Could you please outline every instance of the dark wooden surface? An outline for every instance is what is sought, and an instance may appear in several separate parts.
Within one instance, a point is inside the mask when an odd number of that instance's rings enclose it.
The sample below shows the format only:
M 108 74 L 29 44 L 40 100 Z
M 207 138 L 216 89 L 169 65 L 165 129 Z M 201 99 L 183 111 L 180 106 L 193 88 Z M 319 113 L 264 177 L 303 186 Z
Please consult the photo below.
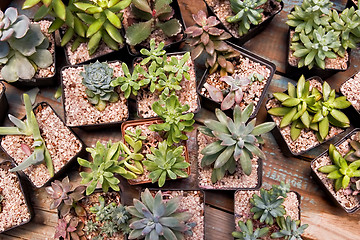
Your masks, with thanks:
M 331 202 L 324 192 L 310 176 L 310 162 L 302 159 L 284 157 L 275 140 L 271 134 L 266 134 L 264 149 L 268 158 L 264 163 L 263 176 L 263 186 L 268 186 L 284 180 L 291 182 L 291 189 L 300 193 L 302 197 L 301 210 L 301 221 L 310 225 L 304 236 L 307 239 L 333 240 L 360 239 L 360 213 L 348 214 Z M 288 81 L 294 81 L 284 77 L 287 33 L 286 16 L 294 5 L 302 2 L 297 0 L 284 0 L 285 6 L 282 12 L 277 16 L 263 32 L 246 43 L 243 47 L 275 63 L 277 67 L 277 72 L 270 86 L 269 93 L 284 90 Z M 206 191 L 206 240 L 223 240 L 232 239 L 231 234 L 234 228 L 233 211 L 233 191 Z M 37 189 L 32 192 L 32 201 L 35 211 L 35 217 L 31 223 L 0 235 L 0 239 L 52 239 L 57 221 L 56 211 L 49 210 L 49 200 L 44 189 Z M 192 173 L 189 179 L 166 183 L 165 187 L 195 189 L 197 188 L 196 149 L 195 132 L 190 134 L 190 149 L 192 164 Z M 120 127 L 111 130 L 90 132 L 75 129 L 87 146 L 91 146 L 98 140 L 120 140 L 121 136 Z M 351 66 L 347 71 L 338 73 L 327 79 L 333 88 L 338 88 L 342 82 L 359 70 L 359 50 L 354 50 L 351 54 Z M 10 103 L 9 112 L 16 116 L 24 116 L 24 111 L 20 96 L 24 91 L 7 84 L 7 90 L 6 94 Z M 195 13 L 200 9 L 205 9 L 205 6 L 201 0 L 178 0 L 187 26 L 192 24 L 191 13 Z M 53 97 L 57 87 L 41 89 L 41 93 L 37 98 L 37 102 L 44 101 L 49 102 L 59 114 L 63 116 L 62 104 Z M 123 180 L 121 186 L 126 202 L 131 202 L 132 197 L 138 194 L 139 187 L 131 187 Z M 195 117 L 201 123 L 204 119 L 212 117 L 211 113 L 202 109 Z M 73 171 L 69 172 L 70 179 L 75 182 L 79 182 L 78 170 L 75 166 Z M 258 116 L 258 121 L 263 122 L 267 116 L 263 105 Z M 309 153 L 308 157 L 313 158 L 325 150 L 326 146 Z M 336 6 L 339 10 L 345 6 L 345 2 L 336 2 Z M 15 5 L 19 5 L 20 0 L 16 0 Z M 6 158 L 2 152 L 0 158 Z

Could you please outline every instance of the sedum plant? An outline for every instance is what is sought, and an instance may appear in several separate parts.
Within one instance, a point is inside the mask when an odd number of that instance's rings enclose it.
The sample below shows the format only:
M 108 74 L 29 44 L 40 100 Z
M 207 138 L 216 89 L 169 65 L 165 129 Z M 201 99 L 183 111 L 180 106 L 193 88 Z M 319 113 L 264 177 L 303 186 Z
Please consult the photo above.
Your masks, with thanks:
M 235 15 L 236 16 L 228 16 L 226 17 L 226 21 L 230 23 L 237 23 L 239 26 L 238 30 L 239 36 L 242 36 L 246 34 L 249 30 L 251 25 L 249 24 L 258 25 L 262 20 L 262 13 L 264 9 L 260 7 L 268 1 L 266 0 L 243 0 L 245 1 L 237 0 L 230 0 L 230 2 L 231 8 Z
M 166 62 L 166 50 L 163 49 L 165 45 L 164 42 L 159 43 L 159 44 L 156 48 L 156 43 L 154 38 L 150 39 L 150 48 L 149 50 L 145 48 L 141 49 L 140 52 L 142 55 L 147 56 L 141 61 L 141 65 L 145 65 L 149 63 L 155 62 L 158 66 L 162 66 L 164 62 L 165 60 Z
M 147 239 L 151 240 L 162 239 L 168 239 L 177 240 L 184 239 L 185 235 L 192 236 L 192 228 L 194 224 L 188 222 L 193 215 L 187 211 L 179 211 L 179 209 L 181 198 L 175 197 L 169 200 L 164 200 L 161 191 L 158 191 L 154 198 L 148 189 L 145 189 L 145 191 L 141 193 L 141 200 L 134 199 L 133 202 L 134 206 L 127 207 L 128 212 L 132 215 L 132 219 L 130 221 L 130 225 L 131 231 L 128 238 L 131 239 Z
M 146 136 L 140 134 L 142 134 L 142 129 L 138 126 L 137 125 L 134 132 L 133 132 L 129 130 L 125 130 L 126 135 L 130 136 L 136 143 L 138 141 L 142 141 L 146 140 Z
M 132 17 L 140 21 L 131 25 L 126 31 L 126 41 L 129 45 L 134 46 L 139 44 L 147 39 L 151 34 L 153 32 L 158 29 L 162 31 L 167 37 L 172 37 L 176 36 L 180 33 L 182 28 L 180 23 L 175 17 L 173 19 L 174 11 L 170 5 L 172 2 L 172 0 L 154 0 L 150 1 L 146 0 L 133 0 L 132 2 L 131 13 Z
M 290 216 L 285 217 L 277 217 L 276 220 L 277 224 L 280 228 L 280 231 L 271 234 L 271 238 L 283 238 L 287 240 L 302 240 L 301 234 L 303 234 L 305 230 L 308 226 L 308 224 L 305 224 L 300 226 L 300 220 L 292 220 Z
M 182 155 L 184 150 L 184 146 L 174 147 L 169 147 L 165 139 L 164 141 L 158 144 L 158 148 L 151 147 L 152 154 L 147 154 L 146 156 L 147 160 L 144 160 L 143 163 L 146 167 L 149 172 L 150 170 L 149 178 L 152 179 L 152 183 L 158 182 L 159 187 L 162 187 L 165 183 L 167 177 L 174 180 L 178 177 L 185 178 L 189 177 L 185 169 L 189 167 L 190 163 L 186 162 L 184 157 Z
M 192 48 L 191 52 L 191 56 L 193 60 L 197 59 L 200 55 L 205 54 L 206 56 L 206 60 L 205 65 L 210 68 L 209 72 L 211 74 L 215 72 L 220 68 L 220 74 L 223 76 L 227 75 L 227 73 L 232 74 L 234 73 L 234 65 L 228 60 L 238 56 L 239 56 L 239 52 L 235 51 L 231 46 L 227 44 L 224 40 L 231 38 L 231 35 L 223 30 L 215 27 L 220 23 L 214 16 L 207 17 L 204 11 L 200 10 L 197 14 L 193 14 L 192 17 L 195 22 L 195 25 L 189 27 L 184 31 L 188 36 L 187 42 Z
M 0 135 L 17 135 L 32 136 L 34 141 L 33 146 L 33 151 L 31 154 L 31 150 L 25 152 L 28 154 L 28 158 L 9 171 L 11 172 L 20 171 L 25 169 L 30 166 L 40 164 L 44 162 L 48 170 L 50 177 L 54 177 L 54 170 L 53 163 L 45 142 L 41 135 L 40 131 L 39 126 L 34 113 L 32 110 L 32 106 L 29 95 L 23 93 L 23 97 L 26 113 L 26 120 L 22 121 L 9 114 L 9 118 L 11 122 L 16 126 L 14 127 L 0 127 Z M 29 145 L 25 147 L 30 148 Z
M 329 156 L 333 163 L 333 165 L 329 165 L 320 167 L 317 171 L 327 174 L 327 178 L 336 180 L 335 181 L 335 191 L 339 191 L 342 187 L 344 189 L 348 187 L 350 183 L 351 178 L 358 177 L 360 177 L 360 169 L 359 171 L 360 164 L 360 160 L 355 161 L 348 164 L 348 163 L 345 158 L 341 156 L 341 155 L 337 150 L 334 145 L 331 144 L 329 148 Z
M 7 82 L 14 82 L 20 79 L 24 79 L 28 80 L 32 79 L 39 68 L 48 68 L 53 62 L 53 58 L 49 50 L 46 49 L 49 47 L 49 41 L 46 36 L 44 36 L 39 25 L 37 24 L 31 24 L 29 19 L 24 15 L 18 15 L 17 9 L 10 7 L 3 13 L 0 9 L 0 57 L 1 75 Z
M 360 135 L 358 131 L 354 136 L 354 139 L 350 141 L 351 149 L 344 157 L 347 161 L 352 162 L 353 162 L 360 159 Z
M 214 183 L 222 179 L 227 171 L 232 175 L 236 170 L 236 165 L 239 161 L 243 172 L 247 175 L 250 175 L 252 171 L 252 165 L 251 161 L 254 156 L 257 156 L 262 159 L 266 159 L 265 155 L 258 146 L 264 143 L 261 135 L 270 131 L 276 126 L 273 122 L 268 122 L 255 126 L 256 119 L 251 120 L 248 124 L 246 124 L 252 112 L 255 104 L 251 103 L 242 111 L 238 105 L 235 106 L 233 115 L 233 119 L 226 116 L 220 109 L 216 109 L 215 112 L 217 120 L 205 120 L 205 126 L 198 128 L 200 132 L 208 136 L 216 138 L 216 141 L 210 144 L 200 151 L 202 155 L 204 155 L 201 161 L 201 166 L 213 166 L 211 180 Z
M 258 240 L 265 236 L 269 232 L 269 228 L 268 227 L 260 228 L 256 228 L 254 232 L 254 227 L 252 222 L 253 221 L 249 219 L 245 222 L 247 223 L 240 221 L 238 223 L 239 228 L 240 226 L 241 232 L 236 231 L 232 232 L 232 236 L 237 240 Z
M 152 104 L 152 109 L 165 123 L 154 124 L 149 126 L 149 130 L 158 132 L 165 131 L 166 141 L 169 147 L 174 143 L 178 143 L 182 140 L 186 140 L 189 138 L 183 133 L 192 131 L 195 120 L 193 119 L 194 115 L 193 113 L 182 114 L 189 110 L 189 105 L 181 105 L 177 96 L 176 95 L 172 95 L 164 100 L 164 106 L 161 105 L 159 101 Z
M 85 71 L 80 73 L 83 78 L 82 83 L 86 88 L 85 92 L 87 96 L 88 101 L 92 104 L 96 106 L 99 111 L 103 111 L 106 107 L 106 102 L 116 102 L 119 100 L 119 96 L 115 89 L 110 85 L 113 80 L 113 69 L 105 62 L 101 63 L 97 60 L 95 63 L 84 66 Z

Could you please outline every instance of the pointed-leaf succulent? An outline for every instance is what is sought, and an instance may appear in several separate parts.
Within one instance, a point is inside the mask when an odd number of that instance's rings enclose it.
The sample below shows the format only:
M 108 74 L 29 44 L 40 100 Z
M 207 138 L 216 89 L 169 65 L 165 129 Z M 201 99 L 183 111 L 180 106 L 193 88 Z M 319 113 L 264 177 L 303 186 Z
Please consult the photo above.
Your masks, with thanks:
M 232 232 L 232 236 L 237 240 L 257 240 L 262 239 L 260 238 L 264 236 L 269 232 L 269 228 L 268 227 L 262 228 L 258 228 L 254 230 L 252 220 L 248 219 L 246 222 L 240 221 L 238 223 L 239 228 L 240 226 L 241 232 L 237 231 Z
M 303 234 L 305 230 L 308 226 L 308 224 L 305 224 L 300 226 L 300 220 L 292 220 L 290 216 L 285 217 L 281 216 L 276 218 L 277 225 L 280 227 L 280 231 L 271 234 L 271 238 L 283 238 L 287 240 L 302 240 L 301 234 L 302 235 Z
M 354 135 L 354 139 L 350 141 L 351 149 L 348 153 L 344 156 L 347 161 L 352 162 L 360 159 L 360 133 L 358 132 Z

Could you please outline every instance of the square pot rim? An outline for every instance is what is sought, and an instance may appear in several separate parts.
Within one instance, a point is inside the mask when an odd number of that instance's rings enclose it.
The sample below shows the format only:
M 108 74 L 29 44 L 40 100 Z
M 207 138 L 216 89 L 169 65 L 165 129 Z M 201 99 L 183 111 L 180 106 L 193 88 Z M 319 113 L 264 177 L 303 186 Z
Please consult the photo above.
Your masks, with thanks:
M 6 87 L 3 81 L 5 80 L 0 80 L 0 87 L 2 91 L 0 94 L 0 99 L 2 99 L 5 95 Z
M 340 86 L 339 89 L 339 91 L 341 95 L 346 97 L 347 99 L 347 96 L 343 93 L 342 88 L 344 84 L 348 81 L 353 78 L 355 78 L 356 75 L 360 73 L 360 69 L 359 71 L 357 71 L 343 82 Z M 351 105 L 358 114 L 360 114 L 360 110 L 358 110 L 354 107 L 352 103 L 351 104 Z M 351 1 L 353 0 L 348 0 Z

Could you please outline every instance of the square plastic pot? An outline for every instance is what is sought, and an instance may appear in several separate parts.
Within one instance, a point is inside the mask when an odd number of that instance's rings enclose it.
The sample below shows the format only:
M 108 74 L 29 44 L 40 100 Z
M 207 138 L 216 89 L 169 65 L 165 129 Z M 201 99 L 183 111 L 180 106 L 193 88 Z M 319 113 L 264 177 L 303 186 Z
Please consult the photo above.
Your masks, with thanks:
M 356 110 L 354 106 L 352 104 L 349 108 L 345 109 L 346 114 L 347 114 L 356 127 L 360 127 L 360 123 L 359 125 L 358 120 L 360 117 L 360 111 Z M 341 90 L 343 85 L 349 80 L 355 77 L 358 73 L 359 72 L 357 72 L 340 85 L 340 91 L 341 95 L 346 96 Z M 360 96 L 358 96 L 359 98 L 359 102 L 360 100 Z M 353 0 L 348 0 L 351 1 Z
M 0 96 L 0 124 L 2 124 L 5 118 L 6 114 L 8 110 L 8 103 L 5 92 L 6 90 L 6 88 L 3 82 L 0 82 L 0 87 L 1 91 Z

